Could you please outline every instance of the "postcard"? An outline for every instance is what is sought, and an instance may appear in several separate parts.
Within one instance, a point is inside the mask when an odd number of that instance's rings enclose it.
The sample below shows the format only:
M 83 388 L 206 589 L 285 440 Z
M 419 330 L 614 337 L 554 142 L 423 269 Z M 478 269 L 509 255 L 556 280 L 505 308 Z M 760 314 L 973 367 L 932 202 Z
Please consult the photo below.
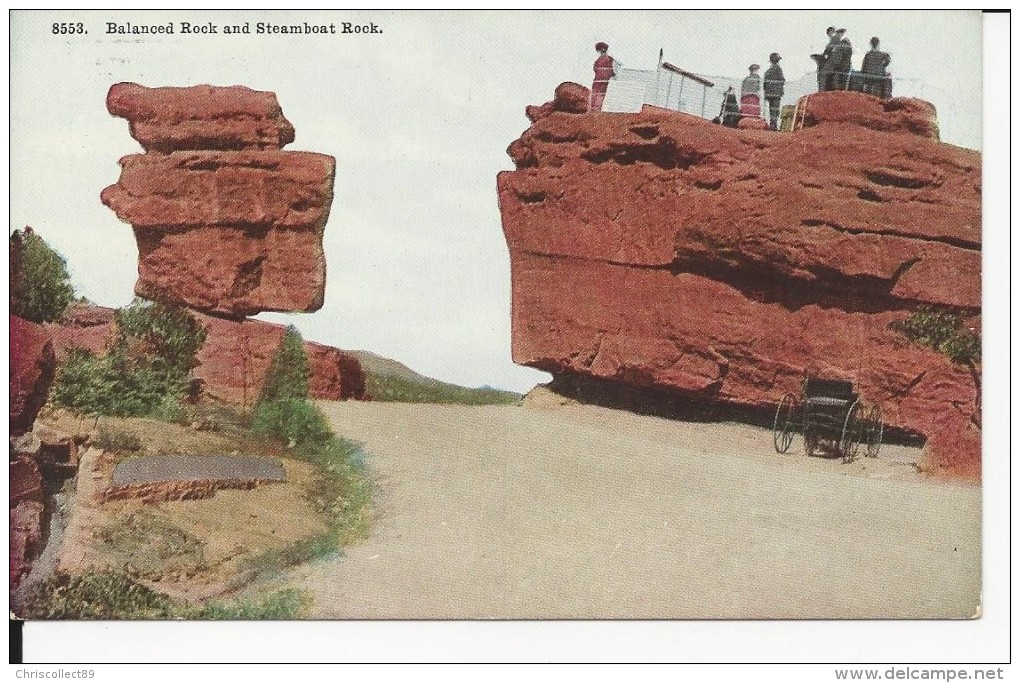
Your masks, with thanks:
M 973 620 L 982 618 L 982 216 L 982 16 L 979 12 L 833 11 L 500 12 L 95 10 L 11 12 L 10 205 L 11 614 L 26 620 Z

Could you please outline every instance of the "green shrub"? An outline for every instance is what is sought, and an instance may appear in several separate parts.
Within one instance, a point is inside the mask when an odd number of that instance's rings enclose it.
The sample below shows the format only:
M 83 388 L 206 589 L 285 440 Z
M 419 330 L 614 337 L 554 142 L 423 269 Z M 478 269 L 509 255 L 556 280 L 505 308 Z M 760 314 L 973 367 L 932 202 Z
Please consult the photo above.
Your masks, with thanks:
M 55 320 L 60 317 L 74 298 L 74 291 L 70 281 L 65 259 L 47 245 L 45 241 L 27 227 L 24 233 L 16 231 L 10 238 L 11 276 L 10 307 L 11 313 L 33 322 L 45 322 Z
M 114 312 L 118 335 L 113 348 L 121 349 L 134 365 L 148 368 L 155 374 L 172 376 L 186 383 L 188 373 L 198 365 L 197 354 L 205 340 L 207 332 L 184 307 L 136 300 L 132 305 Z
M 890 323 L 890 328 L 902 334 L 912 341 L 928 347 L 945 355 L 955 363 L 972 365 L 980 362 L 981 342 L 979 335 L 971 329 L 965 327 L 960 316 L 950 312 L 926 306 L 920 308 L 904 320 Z
M 205 339 L 206 331 L 187 311 L 179 307 L 136 301 L 132 306 L 116 312 L 117 333 L 109 353 L 104 356 L 96 356 L 83 349 L 72 349 L 59 369 L 49 398 L 54 405 L 89 414 L 117 416 L 150 416 L 177 421 L 184 419 L 186 411 L 182 403 L 188 396 L 190 385 L 190 372 L 197 364 L 197 353 Z
M 143 450 L 143 443 L 141 439 L 135 432 L 128 430 L 122 430 L 106 426 L 102 426 L 99 430 L 95 443 L 95 445 L 101 449 L 108 451 L 123 451 L 135 452 Z
M 280 400 L 260 402 L 257 406 L 253 417 L 252 428 L 254 432 L 297 444 L 321 444 L 326 442 L 333 436 L 324 415 L 305 399 L 292 398 Z
M 164 395 L 150 412 L 150 416 L 161 421 L 183 425 L 192 423 L 192 412 L 188 407 L 184 405 L 178 397 L 173 395 Z M 205 424 L 205 421 L 198 421 L 199 429 Z
M 304 399 L 308 397 L 308 380 L 309 372 L 307 358 L 302 337 L 295 327 L 289 326 L 276 350 L 262 386 L 258 402 L 275 401 L 287 399 Z

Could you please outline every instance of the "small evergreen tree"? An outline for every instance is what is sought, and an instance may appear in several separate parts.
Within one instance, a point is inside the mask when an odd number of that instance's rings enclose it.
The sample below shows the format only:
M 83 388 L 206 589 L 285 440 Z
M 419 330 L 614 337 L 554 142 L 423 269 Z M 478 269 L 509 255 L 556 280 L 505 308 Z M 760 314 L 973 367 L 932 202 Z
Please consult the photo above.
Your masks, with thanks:
M 55 320 L 61 316 L 74 298 L 74 291 L 64 258 L 54 250 L 30 228 L 26 227 L 24 232 L 15 231 L 10 238 L 10 311 L 15 315 L 37 323 Z
M 289 326 L 286 331 L 268 369 L 257 403 L 261 403 L 291 399 L 306 399 L 308 395 L 308 383 L 309 373 L 307 357 L 301 335 L 294 326 Z

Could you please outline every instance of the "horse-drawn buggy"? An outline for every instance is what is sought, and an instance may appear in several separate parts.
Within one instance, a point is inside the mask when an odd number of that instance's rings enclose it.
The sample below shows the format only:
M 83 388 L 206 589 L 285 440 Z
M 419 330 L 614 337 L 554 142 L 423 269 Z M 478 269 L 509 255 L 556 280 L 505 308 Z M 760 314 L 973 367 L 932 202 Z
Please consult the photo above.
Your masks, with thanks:
M 795 432 L 802 433 L 806 454 L 812 455 L 819 451 L 841 456 L 845 463 L 856 459 L 863 445 L 867 457 L 877 457 L 882 442 L 883 432 L 882 412 L 879 404 L 867 405 L 855 391 L 851 381 L 809 377 L 804 380 L 801 394 L 787 393 L 779 402 L 774 421 L 774 447 L 777 452 L 786 453 L 791 446 Z

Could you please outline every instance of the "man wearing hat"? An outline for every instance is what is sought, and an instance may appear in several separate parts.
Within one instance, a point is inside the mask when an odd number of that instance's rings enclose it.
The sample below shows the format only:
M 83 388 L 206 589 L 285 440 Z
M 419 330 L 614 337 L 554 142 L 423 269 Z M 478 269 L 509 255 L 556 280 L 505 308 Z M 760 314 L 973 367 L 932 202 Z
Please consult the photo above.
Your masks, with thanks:
M 615 60 L 607 54 L 608 50 L 608 44 L 604 42 L 599 42 L 594 46 L 599 55 L 594 64 L 594 79 L 591 91 L 590 111 L 601 111 L 609 80 L 615 76 Z
M 826 80 L 826 90 L 847 90 L 852 60 L 852 47 L 850 41 L 844 37 L 847 29 L 841 28 L 835 32 L 836 43 L 831 44 L 831 51 L 825 67 L 827 73 Z
M 785 78 L 779 63 L 781 56 L 774 52 L 769 56 L 770 66 L 764 73 L 763 89 L 764 97 L 769 107 L 770 130 L 778 130 L 778 120 L 780 112 L 780 104 L 784 91 Z

